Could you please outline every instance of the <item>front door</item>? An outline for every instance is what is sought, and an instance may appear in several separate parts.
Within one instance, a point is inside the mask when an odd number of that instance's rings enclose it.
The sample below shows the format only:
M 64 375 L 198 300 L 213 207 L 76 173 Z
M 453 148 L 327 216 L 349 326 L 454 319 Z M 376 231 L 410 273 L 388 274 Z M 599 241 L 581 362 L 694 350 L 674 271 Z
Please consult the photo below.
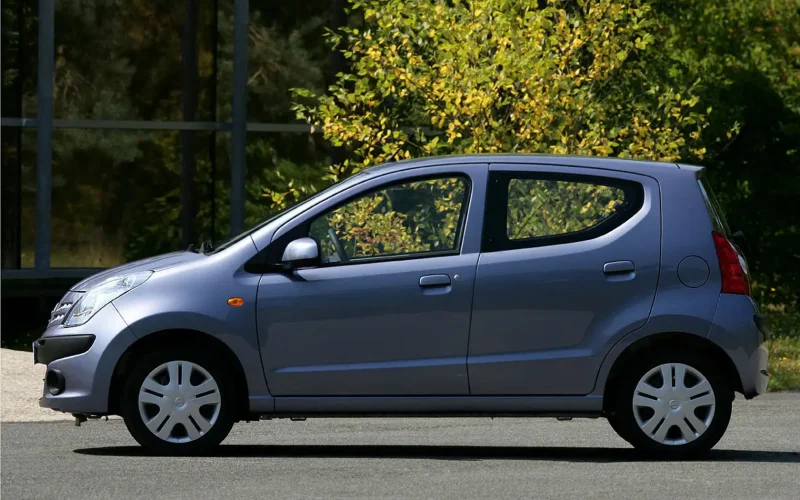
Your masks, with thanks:
M 466 363 L 473 287 L 478 256 L 477 244 L 471 250 L 464 245 L 466 231 L 481 231 L 474 223 L 466 224 L 474 185 L 468 172 L 450 172 L 422 177 L 409 174 L 394 175 L 390 181 L 352 188 L 329 206 L 307 216 L 272 244 L 281 246 L 298 237 L 310 236 L 320 242 L 322 263 L 319 267 L 299 270 L 292 274 L 266 273 L 259 284 L 257 320 L 262 357 L 270 391 L 276 396 L 456 395 L 469 394 Z
M 491 165 L 483 245 L 476 280 L 468 362 L 471 393 L 477 395 L 579 395 L 591 393 L 601 363 L 609 348 L 624 335 L 646 324 L 653 303 L 659 272 L 660 248 L 660 205 L 658 183 L 651 177 L 584 168 L 524 165 Z

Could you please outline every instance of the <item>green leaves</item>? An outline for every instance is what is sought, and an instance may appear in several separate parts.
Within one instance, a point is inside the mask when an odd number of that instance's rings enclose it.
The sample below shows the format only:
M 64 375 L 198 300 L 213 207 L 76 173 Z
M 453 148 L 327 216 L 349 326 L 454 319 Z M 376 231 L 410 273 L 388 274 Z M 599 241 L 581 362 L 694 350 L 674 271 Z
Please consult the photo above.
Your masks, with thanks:
M 353 7 L 365 13 L 365 30 L 346 29 L 343 51 L 351 60 L 351 73 L 340 76 L 326 94 L 316 96 L 316 105 L 296 108 L 297 117 L 320 127 L 328 141 L 347 148 L 352 161 L 347 169 L 335 165 L 335 175 L 394 159 L 435 154 L 501 152 L 528 152 L 608 155 L 623 152 L 636 157 L 673 161 L 685 155 L 700 155 L 695 145 L 705 124 L 705 114 L 694 110 L 697 100 L 687 88 L 680 100 L 667 85 L 660 90 L 650 82 L 647 53 L 654 40 L 655 16 L 640 0 L 550 1 L 542 8 L 535 8 L 524 0 L 486 0 L 432 4 L 426 0 L 353 1 Z M 425 127 L 426 133 L 410 141 L 407 135 L 386 134 L 404 127 Z M 619 131 L 611 142 L 607 138 L 610 129 Z M 307 99 L 312 95 L 306 91 L 295 95 Z M 690 142 L 682 138 L 694 131 Z

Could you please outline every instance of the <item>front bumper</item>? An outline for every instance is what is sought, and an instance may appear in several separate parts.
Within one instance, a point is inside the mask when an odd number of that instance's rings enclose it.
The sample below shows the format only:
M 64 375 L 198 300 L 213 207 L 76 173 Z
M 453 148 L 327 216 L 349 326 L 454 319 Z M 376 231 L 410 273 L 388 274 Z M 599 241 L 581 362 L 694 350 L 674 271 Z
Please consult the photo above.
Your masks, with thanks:
M 47 329 L 34 348 L 34 355 L 38 362 L 47 364 L 48 371 L 57 371 L 63 378 L 63 391 L 55 395 L 50 393 L 46 384 L 43 388 L 43 395 L 39 402 L 39 406 L 63 412 L 93 414 L 108 414 L 108 399 L 111 380 L 116 364 L 124 352 L 136 339 L 112 303 L 105 306 L 89 321 L 84 325 L 67 328 L 60 326 L 54 326 Z M 87 340 L 91 337 L 91 343 Z
M 34 342 L 33 347 L 34 364 L 40 363 L 46 365 L 52 362 L 66 357 L 85 353 L 90 349 L 96 337 L 91 334 L 85 334 L 83 335 L 69 335 L 45 337 L 41 338 Z
M 743 295 L 721 294 L 713 324 L 708 338 L 723 348 L 733 361 L 739 375 L 744 396 L 749 399 L 765 392 L 770 378 L 767 370 L 768 354 L 766 342 L 770 335 L 769 326 L 765 317 L 760 315 L 751 298 Z

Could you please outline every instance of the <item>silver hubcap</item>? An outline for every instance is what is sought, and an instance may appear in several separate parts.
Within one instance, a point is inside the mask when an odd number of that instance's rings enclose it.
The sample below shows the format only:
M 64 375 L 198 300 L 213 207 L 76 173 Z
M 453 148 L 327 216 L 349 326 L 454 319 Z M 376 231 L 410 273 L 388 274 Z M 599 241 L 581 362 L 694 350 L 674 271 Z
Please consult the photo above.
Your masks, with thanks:
M 210 431 L 217 419 L 221 408 L 221 400 L 219 388 L 213 377 L 202 366 L 186 361 L 171 361 L 156 368 L 146 377 L 140 389 L 138 399 L 140 415 L 147 428 L 154 434 L 165 441 L 180 443 L 194 441 Z
M 633 410 L 636 421 L 642 431 L 652 439 L 660 443 L 670 445 L 680 445 L 688 443 L 700 437 L 707 429 L 713 420 L 715 407 L 715 395 L 710 383 L 698 370 L 681 363 L 668 363 L 655 367 L 642 377 L 636 387 L 633 397 Z

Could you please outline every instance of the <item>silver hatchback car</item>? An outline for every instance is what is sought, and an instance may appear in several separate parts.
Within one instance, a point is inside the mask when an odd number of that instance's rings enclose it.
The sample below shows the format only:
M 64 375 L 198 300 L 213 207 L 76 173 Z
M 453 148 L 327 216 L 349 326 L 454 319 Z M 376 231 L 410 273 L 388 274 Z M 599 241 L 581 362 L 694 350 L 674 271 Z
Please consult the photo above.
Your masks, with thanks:
M 767 389 L 767 325 L 751 299 L 747 264 L 734 243 L 722 214 L 703 181 L 703 168 L 683 165 L 600 158 L 503 155 L 430 158 L 384 165 L 362 171 L 210 251 L 187 251 L 158 256 L 105 271 L 78 283 L 54 308 L 47 330 L 34 345 L 34 360 L 48 365 L 41 406 L 75 414 L 77 422 L 111 413 L 121 415 L 135 440 L 157 453 L 199 453 L 221 443 L 236 421 L 287 417 L 364 416 L 497 416 L 606 417 L 616 432 L 636 448 L 677 455 L 706 451 L 718 442 L 730 421 L 734 391 L 750 399 Z

